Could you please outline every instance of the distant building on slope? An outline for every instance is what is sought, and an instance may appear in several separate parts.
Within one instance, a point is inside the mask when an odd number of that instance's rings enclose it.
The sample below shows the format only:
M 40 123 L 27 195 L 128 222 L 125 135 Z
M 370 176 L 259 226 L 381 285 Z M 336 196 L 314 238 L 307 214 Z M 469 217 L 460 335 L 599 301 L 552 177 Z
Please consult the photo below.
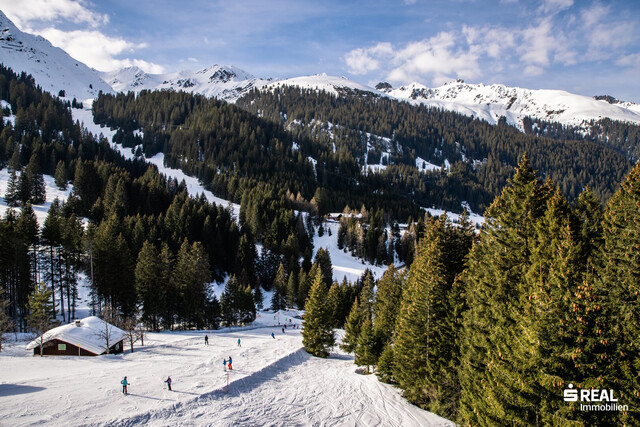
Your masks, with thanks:
M 54 328 L 44 333 L 43 355 L 97 356 L 106 353 L 108 339 L 109 345 L 109 354 L 123 353 L 123 342 L 126 332 L 95 316 L 91 316 L 71 323 Z M 34 355 L 40 355 L 40 336 L 27 345 L 27 350 L 33 349 Z

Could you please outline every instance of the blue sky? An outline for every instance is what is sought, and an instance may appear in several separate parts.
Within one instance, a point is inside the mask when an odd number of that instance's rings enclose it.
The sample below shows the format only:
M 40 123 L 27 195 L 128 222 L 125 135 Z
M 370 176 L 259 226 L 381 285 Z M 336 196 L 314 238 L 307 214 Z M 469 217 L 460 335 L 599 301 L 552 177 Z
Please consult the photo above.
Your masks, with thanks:
M 609 1 L 546 0 L 537 2 L 517 0 L 488 1 L 478 0 L 312 1 L 298 0 L 197 0 L 182 2 L 171 0 L 150 1 L 146 0 L 0 0 L 0 7 L 22 30 L 40 34 L 94 68 L 107 70 L 135 64 L 152 73 L 202 68 L 214 64 L 234 65 L 260 77 L 288 77 L 325 72 L 371 85 L 385 80 L 395 86 L 416 81 L 432 87 L 457 78 L 474 83 L 498 83 L 529 88 L 562 89 L 587 95 L 609 94 L 623 100 L 640 101 L 640 1 Z

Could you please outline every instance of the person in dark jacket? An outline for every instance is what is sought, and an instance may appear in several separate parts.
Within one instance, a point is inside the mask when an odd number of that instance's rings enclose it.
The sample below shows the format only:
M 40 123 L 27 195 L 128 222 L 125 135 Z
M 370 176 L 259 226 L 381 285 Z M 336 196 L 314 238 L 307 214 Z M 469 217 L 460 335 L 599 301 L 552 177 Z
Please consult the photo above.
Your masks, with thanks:
M 172 380 L 170 376 L 168 376 L 167 380 L 164 381 L 167 383 L 168 390 L 171 391 L 172 391 L 171 384 L 172 384 Z

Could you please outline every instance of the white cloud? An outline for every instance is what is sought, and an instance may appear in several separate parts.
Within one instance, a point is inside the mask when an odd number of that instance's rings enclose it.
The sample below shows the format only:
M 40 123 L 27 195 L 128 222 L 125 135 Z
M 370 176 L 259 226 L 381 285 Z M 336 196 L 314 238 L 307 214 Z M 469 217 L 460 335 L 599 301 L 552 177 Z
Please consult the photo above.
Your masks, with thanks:
M 407 5 L 414 5 L 416 2 L 416 0 L 403 0 L 403 3 Z
M 358 48 L 351 51 L 345 55 L 344 60 L 350 72 L 357 75 L 363 75 L 380 68 L 378 58 L 390 58 L 393 54 L 393 49 L 390 43 L 379 43 L 371 48 Z
M 574 4 L 573 0 L 544 0 L 541 5 L 539 9 L 542 13 L 547 14 L 555 14 L 565 10 L 569 8 Z
M 125 53 L 132 53 L 137 49 L 146 47 L 145 43 L 132 43 L 121 38 L 108 36 L 96 30 L 79 30 L 66 32 L 53 28 L 47 28 L 37 32 L 56 46 L 60 47 L 76 59 L 83 62 L 89 66 L 101 71 L 108 71 L 134 65 L 139 67 L 148 72 L 155 73 L 160 73 L 165 70 L 162 66 L 142 60 L 126 58 L 120 59 L 115 56 Z
M 590 8 L 583 9 L 580 14 L 583 24 L 587 27 L 593 27 L 595 24 L 600 22 L 604 17 L 608 15 L 610 11 L 610 7 L 602 5 L 598 3 L 594 3 Z
M 82 0 L 75 1 L 71 0 L 0 0 L 0 9 L 19 27 L 24 27 L 31 26 L 34 21 L 52 21 L 60 19 L 64 19 L 78 24 L 81 23 L 88 24 L 94 28 L 109 22 L 109 17 L 105 14 L 100 14 L 92 11 L 86 7 L 86 2 Z

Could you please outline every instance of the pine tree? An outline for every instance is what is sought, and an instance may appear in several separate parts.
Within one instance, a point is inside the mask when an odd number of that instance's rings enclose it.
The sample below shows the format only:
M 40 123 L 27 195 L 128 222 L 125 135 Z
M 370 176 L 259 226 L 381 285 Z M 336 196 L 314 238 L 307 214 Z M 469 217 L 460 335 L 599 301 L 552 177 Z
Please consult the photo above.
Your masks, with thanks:
M 514 425 L 530 425 L 538 422 L 539 397 L 531 387 L 535 372 L 529 364 L 519 365 L 523 353 L 520 324 L 523 300 L 528 297 L 525 291 L 524 276 L 531 266 L 530 254 L 536 243 L 536 224 L 544 214 L 549 190 L 540 183 L 527 158 L 523 155 L 515 174 L 508 185 L 485 213 L 485 224 L 481 232 L 480 238 L 471 251 L 461 283 L 465 289 L 467 309 L 464 314 L 460 339 L 460 355 L 459 382 L 461 387 L 460 422 L 476 425 L 486 425 L 506 423 Z
M 354 352 L 357 345 L 357 341 L 360 335 L 362 324 L 364 320 L 362 307 L 357 296 L 344 325 L 345 334 L 340 345 L 340 348 L 349 353 Z
M 273 290 L 274 290 L 271 303 L 273 312 L 274 311 L 282 310 L 286 309 L 287 301 L 286 302 L 287 288 L 287 282 L 286 273 L 283 265 L 280 264 L 277 271 L 276 276 L 274 280 L 273 286 Z
M 166 291 L 163 286 L 169 279 L 167 272 L 161 264 L 159 253 L 155 246 L 147 240 L 143 245 L 142 249 L 138 255 L 135 272 L 137 298 L 142 303 L 142 321 L 154 330 L 158 330 L 160 314 L 165 308 L 165 303 L 164 299 Z
M 11 171 L 4 198 L 8 206 L 12 207 L 16 207 L 20 205 L 19 195 L 18 190 L 18 177 L 15 170 L 13 168 Z
M 365 317 L 361 328 L 361 332 L 358 338 L 356 347 L 354 352 L 355 358 L 355 363 L 359 366 L 367 366 L 367 372 L 370 372 L 369 365 L 377 365 L 380 356 L 383 350 L 384 344 L 380 336 L 373 328 L 370 315 Z
M 27 323 L 39 337 L 40 356 L 43 357 L 44 333 L 56 325 L 56 322 L 52 320 L 51 315 L 53 308 L 51 300 L 52 291 L 48 290 L 43 282 L 39 282 L 36 286 L 34 293 L 28 297 L 28 309 L 30 314 L 27 317 Z
M 314 263 L 318 264 L 322 272 L 325 285 L 328 289 L 330 287 L 333 281 L 333 273 L 332 264 L 330 256 L 328 249 L 323 248 L 319 248 L 314 260 Z
M 400 309 L 403 285 L 403 275 L 397 271 L 392 264 L 385 272 L 377 285 L 377 291 L 374 304 L 374 328 L 382 338 L 385 344 L 390 342 L 395 331 L 395 326 L 397 315 Z
M 597 283 L 598 292 L 607 296 L 603 301 L 604 316 L 607 322 L 600 325 L 602 329 L 606 328 L 605 339 L 611 342 L 615 349 L 615 358 L 608 361 L 616 369 L 607 373 L 605 380 L 619 390 L 621 404 L 629 405 L 629 412 L 622 413 L 619 422 L 634 425 L 640 424 L 640 346 L 637 341 L 640 334 L 640 282 L 638 278 L 640 274 L 640 213 L 638 209 L 640 205 L 640 166 L 636 165 L 607 204 L 604 220 L 604 252 L 603 269 L 600 275 L 602 280 Z
M 43 175 L 40 168 L 39 160 L 37 155 L 32 155 L 25 171 L 27 174 L 31 189 L 29 200 L 36 205 L 44 203 L 46 199 L 46 189 Z
M 326 299 L 326 294 L 327 290 L 324 284 L 322 272 L 318 271 L 314 278 L 306 308 L 302 334 L 303 338 L 303 344 L 306 351 L 315 356 L 326 358 L 329 354 L 329 350 L 335 345 L 335 338 L 332 326 L 332 322 L 330 308 Z
M 66 190 L 68 186 L 67 173 L 65 164 L 62 160 L 58 162 L 55 171 L 55 176 L 54 174 L 55 183 L 60 190 Z

